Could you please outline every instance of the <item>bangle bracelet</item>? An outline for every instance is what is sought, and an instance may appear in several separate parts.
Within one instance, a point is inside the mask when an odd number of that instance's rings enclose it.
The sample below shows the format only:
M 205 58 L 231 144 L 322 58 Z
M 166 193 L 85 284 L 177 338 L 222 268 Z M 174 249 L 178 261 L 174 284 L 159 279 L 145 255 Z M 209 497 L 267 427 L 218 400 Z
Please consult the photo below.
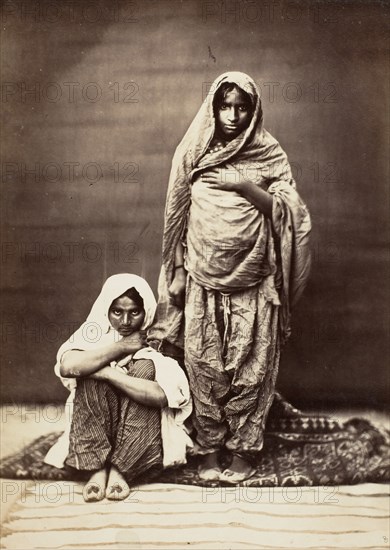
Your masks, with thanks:
M 180 265 L 176 265 L 174 268 L 174 272 L 175 271 L 180 268 L 184 268 L 184 264 L 178 264 Z

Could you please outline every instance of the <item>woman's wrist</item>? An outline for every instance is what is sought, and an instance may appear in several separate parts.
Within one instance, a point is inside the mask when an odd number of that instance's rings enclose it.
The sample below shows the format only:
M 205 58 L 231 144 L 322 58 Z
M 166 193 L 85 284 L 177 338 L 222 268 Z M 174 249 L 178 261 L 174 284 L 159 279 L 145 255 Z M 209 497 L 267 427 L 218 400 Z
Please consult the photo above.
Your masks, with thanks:
M 110 379 L 110 375 L 113 370 L 110 366 L 105 366 L 103 367 L 94 373 L 97 379 L 101 380 L 102 381 L 107 381 L 107 383 Z
M 251 186 L 256 185 L 252 182 L 245 180 L 244 180 L 239 182 L 238 181 L 237 188 L 238 192 L 245 197 L 250 190 Z
M 240 185 L 240 194 L 247 200 L 251 203 L 264 215 L 271 219 L 272 219 L 273 199 L 272 195 L 254 183 L 250 181 L 243 181 Z

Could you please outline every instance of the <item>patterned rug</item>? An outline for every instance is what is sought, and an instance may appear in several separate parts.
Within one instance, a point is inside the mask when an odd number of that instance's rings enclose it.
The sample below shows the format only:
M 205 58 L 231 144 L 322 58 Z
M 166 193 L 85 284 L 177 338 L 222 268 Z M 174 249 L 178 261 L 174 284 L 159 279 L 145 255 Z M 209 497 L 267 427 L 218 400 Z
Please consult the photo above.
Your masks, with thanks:
M 377 428 L 365 419 L 356 418 L 343 422 L 327 417 L 305 414 L 292 407 L 277 393 L 268 418 L 263 451 L 259 454 L 256 464 L 256 474 L 240 485 L 256 487 L 261 486 L 320 486 L 349 485 L 361 483 L 384 483 L 390 481 L 389 431 Z M 21 451 L 0 461 L 0 477 L 14 479 L 81 481 L 86 476 L 74 469 L 66 468 L 58 469 L 43 463 L 43 458 L 60 434 L 57 432 L 48 434 L 37 439 Z M 151 472 L 137 482 L 144 483 L 152 480 L 157 482 L 190 485 L 217 486 L 220 482 L 205 482 L 199 479 L 197 472 L 197 458 L 193 456 L 188 459 L 187 465 L 158 472 Z

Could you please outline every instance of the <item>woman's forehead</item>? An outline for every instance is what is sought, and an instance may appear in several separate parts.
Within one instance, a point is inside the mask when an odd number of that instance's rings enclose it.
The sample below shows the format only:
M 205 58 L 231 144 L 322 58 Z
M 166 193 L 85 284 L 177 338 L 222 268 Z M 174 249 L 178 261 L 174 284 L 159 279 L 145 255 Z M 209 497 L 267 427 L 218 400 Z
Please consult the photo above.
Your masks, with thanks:
M 244 104 L 248 103 L 249 99 L 239 87 L 235 86 L 232 90 L 228 91 L 225 91 L 224 96 L 224 100 L 227 101 L 237 104 Z
M 125 295 L 122 295 L 117 298 L 112 302 L 111 307 L 125 308 L 127 309 L 131 308 L 135 308 L 139 309 L 139 307 L 134 300 Z

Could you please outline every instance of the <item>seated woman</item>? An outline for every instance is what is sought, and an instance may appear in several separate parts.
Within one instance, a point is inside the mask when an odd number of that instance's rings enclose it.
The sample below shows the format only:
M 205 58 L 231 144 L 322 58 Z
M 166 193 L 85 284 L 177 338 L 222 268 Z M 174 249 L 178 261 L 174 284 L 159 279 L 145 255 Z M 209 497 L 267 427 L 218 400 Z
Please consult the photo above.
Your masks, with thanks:
M 156 302 L 151 288 L 143 278 L 129 274 L 118 274 L 107 279 L 86 321 L 59 349 L 55 373 L 71 392 L 67 402 L 68 428 L 46 456 L 45 462 L 60 468 L 66 464 L 76 469 L 90 472 L 91 476 L 83 491 L 84 501 L 97 501 L 102 499 L 123 500 L 130 494 L 129 483 L 150 469 L 185 463 L 186 447 L 192 445 L 182 422 L 191 414 L 191 400 L 186 376 L 176 361 L 146 346 L 144 332 L 151 324 L 155 315 Z

